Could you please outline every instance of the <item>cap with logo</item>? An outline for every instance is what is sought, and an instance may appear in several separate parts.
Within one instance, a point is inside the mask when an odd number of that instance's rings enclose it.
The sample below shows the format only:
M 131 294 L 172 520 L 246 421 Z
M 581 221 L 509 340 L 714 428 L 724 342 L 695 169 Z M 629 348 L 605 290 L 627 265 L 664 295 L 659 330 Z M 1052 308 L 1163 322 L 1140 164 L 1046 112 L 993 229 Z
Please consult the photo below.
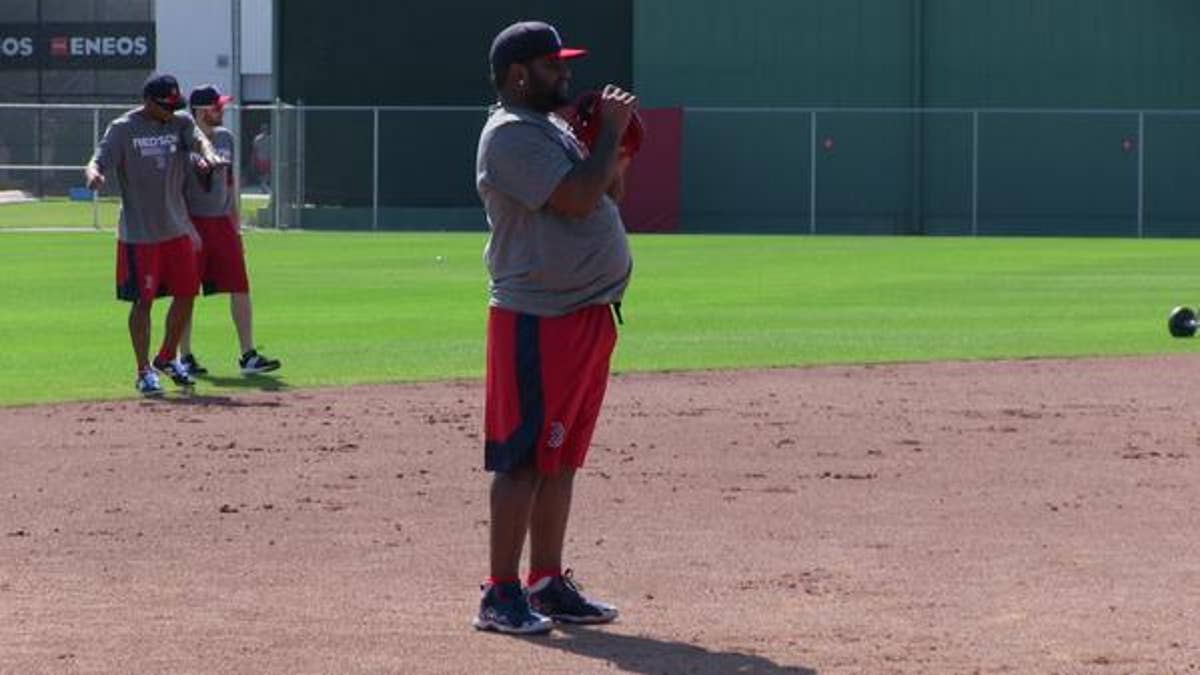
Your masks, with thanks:
M 525 63 L 537 58 L 554 55 L 561 59 L 570 59 L 586 55 L 588 50 L 579 48 L 565 48 L 557 30 L 552 26 L 542 21 L 523 21 L 508 26 L 495 37 L 490 50 L 490 64 L 497 83 L 503 81 L 503 76 L 511 64 Z
M 143 97 L 168 110 L 181 110 L 186 105 L 180 93 L 180 89 L 177 81 L 173 76 L 166 74 L 152 74 L 146 81 L 143 88 Z
M 232 101 L 232 96 L 221 93 L 215 85 L 209 84 L 199 86 L 191 92 L 189 96 L 189 106 L 194 108 L 201 107 L 213 106 L 219 109 Z

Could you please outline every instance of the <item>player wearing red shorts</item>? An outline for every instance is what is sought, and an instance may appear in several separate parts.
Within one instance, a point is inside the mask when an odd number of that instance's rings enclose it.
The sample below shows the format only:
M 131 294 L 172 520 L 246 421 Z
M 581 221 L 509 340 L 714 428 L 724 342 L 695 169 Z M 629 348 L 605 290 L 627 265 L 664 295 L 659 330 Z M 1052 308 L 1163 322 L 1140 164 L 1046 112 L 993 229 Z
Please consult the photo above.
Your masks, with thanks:
M 176 79 L 169 75 L 150 75 L 143 88 L 143 104 L 119 117 L 109 125 L 84 173 L 89 189 L 102 189 L 108 177 L 116 176 L 122 202 L 118 231 L 116 284 L 118 298 L 132 303 L 128 323 L 137 369 L 135 388 L 146 397 L 163 394 L 157 371 L 167 372 L 178 385 L 191 386 L 195 382 L 175 356 L 184 326 L 188 323 L 199 284 L 195 253 L 201 243 L 187 216 L 183 201 L 184 176 L 193 170 L 193 160 L 203 172 L 222 163 L 205 137 L 197 132 L 193 118 L 179 111 L 185 106 Z M 156 297 L 172 296 L 162 346 L 152 362 L 149 357 L 151 306 Z
M 243 375 L 252 375 L 278 370 L 280 362 L 256 351 L 253 333 L 252 307 L 242 239 L 239 230 L 238 190 L 230 167 L 226 166 L 211 172 L 190 172 L 186 180 L 184 195 L 189 216 L 202 241 L 199 257 L 199 271 L 204 294 L 230 293 L 230 310 L 240 345 L 238 365 Z M 193 90 L 189 96 L 189 106 L 199 129 L 211 142 L 217 154 L 228 163 L 232 162 L 234 154 L 234 137 L 231 131 L 223 126 L 223 110 L 232 97 L 221 94 L 214 85 L 204 85 Z M 192 324 L 189 320 L 184 330 L 180 345 L 181 362 L 194 374 L 201 375 L 208 373 L 193 354 L 191 340 Z
M 603 400 L 616 336 L 612 308 L 620 303 L 631 274 L 632 263 L 626 235 L 615 200 L 624 189 L 618 143 L 636 107 L 636 98 L 614 86 L 605 87 L 600 106 L 601 132 L 589 155 L 555 111 L 569 102 L 570 74 L 566 59 L 584 55 L 584 50 L 564 49 L 556 29 L 542 22 L 522 22 L 506 28 L 494 40 L 489 58 L 499 100 L 480 135 L 476 167 L 477 187 L 492 231 L 484 254 L 491 279 L 487 340 L 485 435 L 485 468 L 493 473 L 490 494 L 490 574 L 484 584 L 475 628 L 518 634 L 547 632 L 554 621 L 601 624 L 617 617 L 616 607 L 583 597 L 562 560 L 576 471 L 583 465 Z M 518 572 L 527 532 L 530 540 L 529 570 L 523 587 Z

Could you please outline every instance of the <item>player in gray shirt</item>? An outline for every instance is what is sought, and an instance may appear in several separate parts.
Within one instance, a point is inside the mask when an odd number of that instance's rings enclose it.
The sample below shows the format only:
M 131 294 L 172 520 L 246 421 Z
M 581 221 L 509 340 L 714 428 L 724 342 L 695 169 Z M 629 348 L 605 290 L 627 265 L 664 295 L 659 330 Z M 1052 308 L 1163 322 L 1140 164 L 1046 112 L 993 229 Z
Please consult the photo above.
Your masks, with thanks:
M 259 352 L 254 344 L 252 311 L 243 242 L 240 234 L 238 189 L 235 184 L 232 165 L 208 172 L 188 171 L 184 194 L 189 216 L 203 242 L 200 258 L 200 277 L 204 294 L 226 293 L 230 294 L 230 308 L 240 344 L 238 365 L 243 375 L 255 375 L 276 370 L 282 365 L 279 361 Z M 234 154 L 234 134 L 222 125 L 224 108 L 232 98 L 223 94 L 213 85 L 202 85 L 188 95 L 191 112 L 201 132 L 210 139 L 217 153 L 225 162 L 232 162 Z M 184 331 L 180 345 L 180 360 L 193 375 L 205 375 L 207 371 L 194 356 L 191 343 L 192 325 L 190 320 Z
M 613 85 L 605 87 L 600 106 L 601 132 L 590 153 L 554 111 L 569 102 L 570 71 L 565 60 L 585 54 L 583 50 L 564 48 L 556 30 L 543 22 L 521 22 L 504 29 L 493 42 L 490 58 L 498 102 L 480 134 L 475 177 L 491 231 L 484 256 L 490 276 L 485 417 L 485 468 L 493 473 L 490 494 L 490 569 L 474 624 L 477 629 L 520 634 L 547 632 L 554 621 L 601 624 L 617 617 L 617 608 L 582 596 L 562 560 L 576 470 L 582 466 L 603 400 L 616 331 L 610 307 L 621 300 L 633 268 L 626 236 L 615 200 L 623 191 L 622 164 L 617 145 L 633 114 L 637 99 Z M 527 586 L 522 588 L 519 567 L 527 533 L 531 542 Z
M 184 104 L 176 79 L 169 75 L 151 75 L 143 87 L 143 104 L 119 117 L 109 125 L 84 173 L 88 188 L 98 191 L 112 175 L 116 177 L 122 205 L 118 228 L 117 297 L 132 303 L 128 324 L 137 367 L 136 389 L 145 396 L 157 396 L 163 394 L 156 372 L 167 372 L 178 385 L 189 386 L 195 383 L 175 355 L 182 331 L 189 319 L 199 284 L 196 256 L 201 242 L 188 218 L 183 199 L 184 180 L 193 165 L 189 152 L 198 152 L 200 166 L 204 171 L 223 163 L 207 140 L 197 132 L 193 118 L 180 111 Z M 153 361 L 149 359 L 151 305 L 156 297 L 172 296 L 161 350 Z

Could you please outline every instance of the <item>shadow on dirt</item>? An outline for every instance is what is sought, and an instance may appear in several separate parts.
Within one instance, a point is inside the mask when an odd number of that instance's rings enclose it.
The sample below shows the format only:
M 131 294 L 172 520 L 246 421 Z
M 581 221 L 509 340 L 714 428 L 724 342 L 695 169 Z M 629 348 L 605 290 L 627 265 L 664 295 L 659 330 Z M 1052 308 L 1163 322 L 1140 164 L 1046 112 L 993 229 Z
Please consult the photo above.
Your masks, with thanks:
M 209 374 L 195 376 L 199 383 L 235 389 L 249 389 L 273 392 L 287 390 L 289 385 L 275 376 L 263 374 L 248 376 L 216 376 Z
M 747 653 L 713 651 L 694 645 L 642 636 L 619 635 L 589 628 L 556 625 L 557 635 L 551 638 L 529 638 L 532 644 L 557 649 L 589 658 L 609 662 L 619 671 L 657 675 L 681 673 L 697 674 L 816 675 L 817 671 L 804 667 L 782 666 L 767 658 Z
M 161 397 L 141 400 L 141 406 L 148 406 L 165 405 L 174 406 L 206 408 L 283 408 L 285 404 L 277 400 L 244 400 L 228 396 L 181 392 L 177 394 L 173 392 Z

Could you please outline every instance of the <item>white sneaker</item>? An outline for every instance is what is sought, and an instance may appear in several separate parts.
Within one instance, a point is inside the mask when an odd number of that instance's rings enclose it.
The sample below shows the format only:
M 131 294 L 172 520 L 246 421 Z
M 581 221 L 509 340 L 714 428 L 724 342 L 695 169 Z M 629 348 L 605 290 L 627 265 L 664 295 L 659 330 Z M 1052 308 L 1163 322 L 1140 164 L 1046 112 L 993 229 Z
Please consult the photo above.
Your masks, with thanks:
M 138 392 L 146 397 L 157 397 L 162 396 L 164 392 L 159 380 L 157 373 L 152 369 L 148 369 L 140 374 L 135 381 L 135 387 Z
M 239 365 L 243 375 L 251 375 L 269 372 L 279 369 L 281 365 L 281 361 L 263 355 L 252 349 L 244 354 L 239 360 Z

